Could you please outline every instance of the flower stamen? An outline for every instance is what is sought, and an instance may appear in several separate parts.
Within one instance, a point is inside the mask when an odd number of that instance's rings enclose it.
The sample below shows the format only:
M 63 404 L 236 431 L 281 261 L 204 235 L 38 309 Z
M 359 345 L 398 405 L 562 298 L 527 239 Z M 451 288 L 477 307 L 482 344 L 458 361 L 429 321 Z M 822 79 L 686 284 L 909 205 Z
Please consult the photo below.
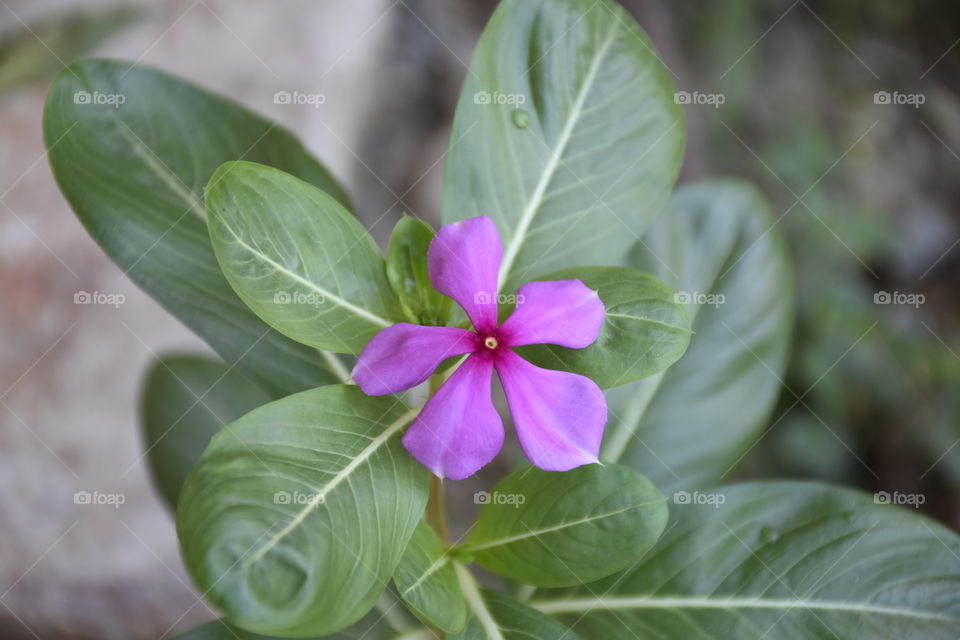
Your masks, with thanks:
M 483 341 L 484 347 L 490 350 L 495 350 L 499 346 L 499 342 L 495 336 L 487 336 Z

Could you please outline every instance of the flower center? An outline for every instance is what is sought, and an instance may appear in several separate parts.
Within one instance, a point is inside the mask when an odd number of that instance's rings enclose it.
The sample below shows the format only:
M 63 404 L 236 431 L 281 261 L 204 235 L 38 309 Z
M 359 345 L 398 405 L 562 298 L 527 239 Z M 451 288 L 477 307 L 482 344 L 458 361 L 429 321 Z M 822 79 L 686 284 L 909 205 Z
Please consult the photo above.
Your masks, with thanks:
M 499 343 L 496 337 L 491 335 L 484 338 L 483 343 L 484 347 L 489 350 L 496 350 L 499 345 Z

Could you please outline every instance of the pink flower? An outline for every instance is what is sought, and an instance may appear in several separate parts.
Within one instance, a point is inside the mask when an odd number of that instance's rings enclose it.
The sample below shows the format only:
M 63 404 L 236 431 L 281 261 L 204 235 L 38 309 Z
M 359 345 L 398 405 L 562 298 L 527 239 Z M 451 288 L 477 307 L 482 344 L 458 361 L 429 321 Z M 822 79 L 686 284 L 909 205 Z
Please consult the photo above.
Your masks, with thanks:
M 495 368 L 500 377 L 521 447 L 532 464 L 549 471 L 563 471 L 597 461 L 608 408 L 599 386 L 585 376 L 537 367 L 513 352 L 514 347 L 545 343 L 584 349 L 597 339 L 606 311 L 596 292 L 579 280 L 532 282 L 519 287 L 515 311 L 499 326 L 497 281 L 503 247 L 494 223 L 489 217 L 477 217 L 442 227 L 430 245 L 427 258 L 431 282 L 439 292 L 454 299 L 466 312 L 476 330 L 398 323 L 379 332 L 364 348 L 353 372 L 354 380 L 367 395 L 385 395 L 405 390 L 424 382 L 446 357 L 470 354 L 425 405 L 402 438 L 410 453 L 438 476 L 458 480 L 470 476 L 493 459 L 502 447 L 505 431 L 491 398 L 492 373 Z

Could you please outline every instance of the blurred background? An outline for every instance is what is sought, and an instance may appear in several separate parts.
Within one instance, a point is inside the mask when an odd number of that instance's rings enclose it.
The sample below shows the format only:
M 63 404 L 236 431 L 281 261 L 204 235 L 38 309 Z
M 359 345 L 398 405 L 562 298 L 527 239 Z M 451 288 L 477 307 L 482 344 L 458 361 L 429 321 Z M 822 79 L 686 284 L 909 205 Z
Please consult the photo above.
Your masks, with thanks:
M 475 41 L 496 3 L 488 0 L 352 0 L 348 2 L 221 0 L 82 1 L 78 0 L 0 0 L 0 388 L 0 638 L 154 639 L 169 637 L 213 616 L 191 589 L 179 561 L 171 516 L 151 486 L 139 431 L 138 402 L 143 375 L 156 352 L 208 352 L 202 343 L 122 277 L 71 213 L 50 175 L 41 134 L 42 105 L 49 82 L 66 62 L 91 53 L 154 65 L 199 83 L 286 125 L 347 184 L 361 217 L 381 243 L 404 210 L 437 223 L 442 166 L 453 109 Z M 735 477 L 799 477 L 922 496 L 921 510 L 957 529 L 960 521 L 960 179 L 960 3 L 928 0 L 702 0 L 698 2 L 623 0 L 657 45 L 686 105 L 688 137 L 682 181 L 716 175 L 741 176 L 762 186 L 790 243 L 800 299 L 792 360 L 772 425 L 745 459 Z M 320 106 L 273 104 L 274 91 L 319 91 L 329 98 Z M 74 493 L 94 490 L 123 496 L 122 504 L 75 505 Z M 117 293 L 115 306 L 74 304 L 78 291 Z

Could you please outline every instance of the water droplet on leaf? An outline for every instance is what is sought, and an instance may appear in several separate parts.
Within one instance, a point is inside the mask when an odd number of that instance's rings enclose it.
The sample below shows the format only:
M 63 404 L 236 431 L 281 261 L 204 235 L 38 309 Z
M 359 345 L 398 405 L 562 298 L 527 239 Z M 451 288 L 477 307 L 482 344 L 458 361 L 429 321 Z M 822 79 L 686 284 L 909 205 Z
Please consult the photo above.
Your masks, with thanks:
M 528 128 L 530 124 L 530 114 L 524 109 L 517 108 L 512 111 L 511 118 L 515 126 L 522 129 Z
M 763 527 L 760 531 L 760 538 L 764 543 L 769 544 L 776 542 L 780 536 L 778 532 L 773 529 L 769 527 Z

